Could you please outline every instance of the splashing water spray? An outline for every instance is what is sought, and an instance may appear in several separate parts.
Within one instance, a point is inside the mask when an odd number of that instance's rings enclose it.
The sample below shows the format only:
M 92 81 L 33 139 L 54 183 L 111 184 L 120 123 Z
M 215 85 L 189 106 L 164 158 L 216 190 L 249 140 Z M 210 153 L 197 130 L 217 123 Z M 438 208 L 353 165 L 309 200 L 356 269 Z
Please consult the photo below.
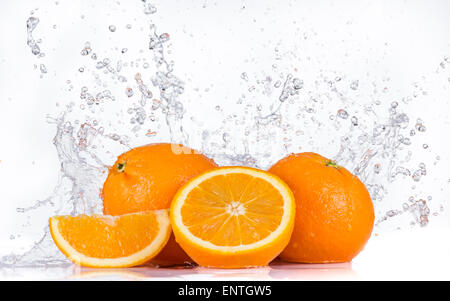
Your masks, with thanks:
M 387 109 L 382 109 L 376 91 L 370 96 L 376 100 L 362 104 L 348 102 L 362 89 L 363 81 L 338 77 L 331 79 L 324 75 L 314 80 L 295 75 L 278 72 L 278 66 L 272 65 L 273 73 L 262 78 L 243 72 L 240 76 L 241 82 L 249 87 L 238 101 L 239 111 L 224 116 L 221 125 L 215 128 L 198 128 L 201 135 L 200 151 L 222 165 L 243 165 L 266 169 L 280 158 L 290 153 L 309 150 L 320 152 L 328 148 L 328 143 L 341 146 L 329 163 L 344 166 L 361 179 L 368 188 L 377 211 L 377 227 L 399 216 L 408 216 L 408 224 L 426 226 L 431 216 L 443 211 L 442 205 L 435 211 L 429 208 L 430 197 L 411 196 L 404 201 L 393 204 L 386 201 L 389 190 L 396 181 L 408 181 L 414 185 L 427 176 L 430 168 L 422 162 L 413 162 L 411 148 L 414 136 L 427 133 L 426 122 L 419 118 L 414 124 L 404 110 L 416 96 L 406 96 L 401 103 L 392 101 Z M 39 212 L 46 217 L 61 214 L 102 213 L 102 207 L 99 192 L 106 177 L 108 166 L 118 154 L 137 146 L 136 142 L 157 142 L 161 131 L 167 130 L 170 142 L 191 145 L 195 143 L 195 137 L 184 129 L 186 111 L 190 110 L 183 98 L 185 84 L 174 72 L 174 63 L 167 58 L 171 36 L 167 33 L 160 32 L 151 19 L 158 10 L 147 0 L 141 2 L 148 22 L 148 49 L 153 65 L 141 60 L 142 68 L 129 77 L 124 70 L 139 69 L 138 62 L 113 61 L 95 52 L 94 43 L 86 42 L 79 54 L 92 65 L 95 87 L 79 87 L 81 104 L 77 106 L 72 102 L 66 106 L 58 117 L 48 117 L 48 122 L 55 126 L 56 134 L 53 140 L 61 168 L 59 180 L 51 196 L 28 207 L 16 209 L 19 215 L 32 216 Z M 0 258 L 0 266 L 50 266 L 70 264 L 53 245 L 47 226 L 29 250 L 20 254 L 10 254 Z M 32 54 L 39 57 L 44 56 L 33 34 L 40 20 L 32 15 L 27 21 L 27 42 Z M 110 90 L 103 80 L 110 77 L 123 91 L 120 95 Z M 125 120 L 124 115 L 129 117 L 129 123 L 123 124 L 121 132 L 116 131 L 116 119 Z M 107 122 L 97 120 L 108 115 L 117 116 L 124 105 L 125 113 Z M 91 115 L 83 120 L 77 119 L 75 111 Z M 267 98 L 268 107 L 251 99 Z M 327 144 L 321 145 L 313 140 L 322 135 Z M 109 32 L 114 35 L 119 29 L 114 25 L 108 25 Z M 327 108 L 336 106 L 336 112 L 326 116 Z M 88 67 L 79 67 L 78 73 L 86 73 Z M 120 50 L 123 56 L 128 53 L 127 47 Z M 46 73 L 46 67 L 42 64 L 40 73 Z M 146 76 L 149 68 L 153 70 L 151 76 Z

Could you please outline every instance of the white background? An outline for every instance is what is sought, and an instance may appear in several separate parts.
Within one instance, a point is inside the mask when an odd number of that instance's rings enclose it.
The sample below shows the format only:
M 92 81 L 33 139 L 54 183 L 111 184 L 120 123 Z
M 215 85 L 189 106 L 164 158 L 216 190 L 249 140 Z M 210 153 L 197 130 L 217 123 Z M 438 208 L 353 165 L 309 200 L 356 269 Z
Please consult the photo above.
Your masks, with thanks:
M 305 82 L 317 70 L 339 70 L 349 78 L 361 78 L 369 72 L 373 78 L 389 76 L 394 95 L 409 95 L 415 82 L 428 82 L 422 77 L 445 79 L 450 78 L 449 70 L 438 66 L 450 53 L 450 1 L 175 1 L 155 1 L 158 12 L 153 19 L 160 29 L 171 34 L 171 57 L 175 62 L 177 75 L 186 82 L 186 98 L 199 103 L 190 115 L 199 118 L 210 118 L 210 126 L 214 126 L 214 107 L 219 103 L 225 107 L 240 96 L 248 88 L 242 86 L 241 73 L 256 74 L 268 71 L 274 60 L 274 49 L 278 46 L 291 55 L 290 61 L 281 65 L 301 65 L 308 56 L 314 63 L 306 63 L 301 77 Z M 140 49 L 147 49 L 148 40 L 140 1 L 127 1 L 120 4 L 110 1 L 52 1 L 2 1 L 0 5 L 0 172 L 0 249 L 3 253 L 24 251 L 34 238 L 24 234 L 18 239 L 11 240 L 10 235 L 20 227 L 15 209 L 49 197 L 58 180 L 59 164 L 52 141 L 56 127 L 46 122 L 46 115 L 56 116 L 69 101 L 79 101 L 80 84 L 70 91 L 66 80 L 82 84 L 83 80 L 77 72 L 78 67 L 87 65 L 79 53 L 86 41 L 90 41 L 99 53 L 106 53 L 114 47 L 126 47 L 138 55 Z M 242 273 L 240 278 L 332 279 L 448 279 L 446 268 L 450 266 L 449 218 L 445 214 L 435 218 L 424 228 L 416 227 L 396 229 L 395 225 L 385 229 L 374 228 L 377 234 L 352 264 L 336 267 L 303 267 L 285 268 L 285 273 L 268 273 L 266 269 Z M 441 162 L 428 177 L 431 193 L 437 193 L 437 202 L 446 208 L 450 165 L 448 159 L 449 102 L 448 93 L 449 86 L 428 84 L 433 96 L 425 103 L 418 101 L 407 106 L 410 116 L 420 116 L 427 124 L 426 142 L 432 146 L 430 157 L 441 156 Z M 34 33 L 35 39 L 42 38 L 41 49 L 47 56 L 41 58 L 34 57 L 26 43 L 26 21 L 33 9 L 40 22 Z M 29 271 L 25 272 L 4 272 L 4 277 L 65 277 L 73 272 L 67 270 L 57 271 L 55 275 Z M 186 273 L 179 277 L 192 278 L 210 277 L 210 271 L 201 270 L 193 276 Z M 46 64 L 48 72 L 43 79 L 33 65 Z M 111 23 L 118 29 L 112 36 L 108 29 Z M 132 24 L 134 31 L 124 31 L 126 24 Z M 220 279 L 225 272 L 216 271 Z M 436 75 L 437 70 L 444 75 Z

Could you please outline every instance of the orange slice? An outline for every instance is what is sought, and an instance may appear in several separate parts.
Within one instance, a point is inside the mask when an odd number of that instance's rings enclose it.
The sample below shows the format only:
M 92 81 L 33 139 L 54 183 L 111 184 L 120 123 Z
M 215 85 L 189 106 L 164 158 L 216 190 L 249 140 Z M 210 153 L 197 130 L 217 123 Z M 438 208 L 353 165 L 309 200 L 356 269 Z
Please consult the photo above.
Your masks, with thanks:
M 117 216 L 98 215 L 60 216 L 54 216 L 49 219 L 50 231 L 53 239 L 58 248 L 73 262 L 81 266 L 114 268 L 135 266 L 144 263 L 158 254 L 166 244 L 170 236 L 171 232 L 168 210 L 161 210 L 142 212 Z
M 208 171 L 191 180 L 178 191 L 171 204 L 170 217 L 173 230 L 177 241 L 190 257 L 200 265 L 208 267 L 229 268 L 237 268 L 267 265 L 272 260 L 281 252 L 288 243 L 293 229 L 295 214 L 295 203 L 293 194 L 287 185 L 278 177 L 265 171 L 244 167 L 223 167 Z

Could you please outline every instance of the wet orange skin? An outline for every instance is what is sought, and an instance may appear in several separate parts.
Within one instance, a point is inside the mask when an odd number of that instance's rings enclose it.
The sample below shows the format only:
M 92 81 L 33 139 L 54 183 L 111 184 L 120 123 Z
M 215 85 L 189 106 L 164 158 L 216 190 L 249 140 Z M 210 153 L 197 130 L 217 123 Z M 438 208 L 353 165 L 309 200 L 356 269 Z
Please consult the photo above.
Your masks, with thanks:
M 297 209 L 294 230 L 288 245 L 280 255 L 281 259 L 292 262 L 315 263 L 346 262 L 350 261 L 361 251 L 371 235 L 374 222 L 374 209 L 369 193 L 361 181 L 347 170 L 334 162 L 315 153 L 301 153 L 290 155 L 282 159 L 272 166 L 269 171 L 277 175 L 286 182 L 293 192 L 296 200 Z
M 114 165 L 109 168 L 109 173 L 102 190 L 101 195 L 103 202 L 104 214 L 111 215 L 118 215 L 143 211 L 169 208 L 173 197 L 177 191 L 182 185 L 195 176 L 209 169 L 217 167 L 216 163 L 212 160 L 194 150 L 179 144 L 159 143 L 138 147 L 120 155 Z M 152 262 L 160 264 L 180 264 L 191 260 L 175 241 L 172 234 L 167 246 L 162 251 Z

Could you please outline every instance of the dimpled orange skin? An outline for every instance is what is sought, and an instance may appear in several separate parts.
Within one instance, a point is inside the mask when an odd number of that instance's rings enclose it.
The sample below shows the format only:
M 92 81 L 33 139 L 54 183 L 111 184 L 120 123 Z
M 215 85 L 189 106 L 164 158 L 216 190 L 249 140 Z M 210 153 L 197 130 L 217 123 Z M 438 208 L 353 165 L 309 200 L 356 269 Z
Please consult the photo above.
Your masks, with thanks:
M 269 171 L 277 175 L 286 182 L 293 192 L 296 200 L 296 216 L 294 230 L 289 243 L 280 256 L 284 261 L 307 263 L 321 263 L 344 262 L 350 261 L 361 251 L 371 235 L 374 223 L 374 209 L 369 193 L 361 181 L 347 170 L 334 162 L 315 153 L 301 153 L 290 155 L 282 159 L 272 166 Z
M 103 202 L 103 212 L 107 215 L 118 215 L 143 211 L 169 208 L 173 197 L 179 188 L 193 177 L 209 169 L 217 167 L 214 161 L 192 149 L 179 144 L 159 143 L 137 147 L 119 156 L 114 165 L 109 168 L 109 173 L 102 190 L 101 195 Z M 162 264 L 182 263 L 191 260 L 175 241 L 172 233 L 168 243 L 161 253 L 154 258 L 151 262 Z

